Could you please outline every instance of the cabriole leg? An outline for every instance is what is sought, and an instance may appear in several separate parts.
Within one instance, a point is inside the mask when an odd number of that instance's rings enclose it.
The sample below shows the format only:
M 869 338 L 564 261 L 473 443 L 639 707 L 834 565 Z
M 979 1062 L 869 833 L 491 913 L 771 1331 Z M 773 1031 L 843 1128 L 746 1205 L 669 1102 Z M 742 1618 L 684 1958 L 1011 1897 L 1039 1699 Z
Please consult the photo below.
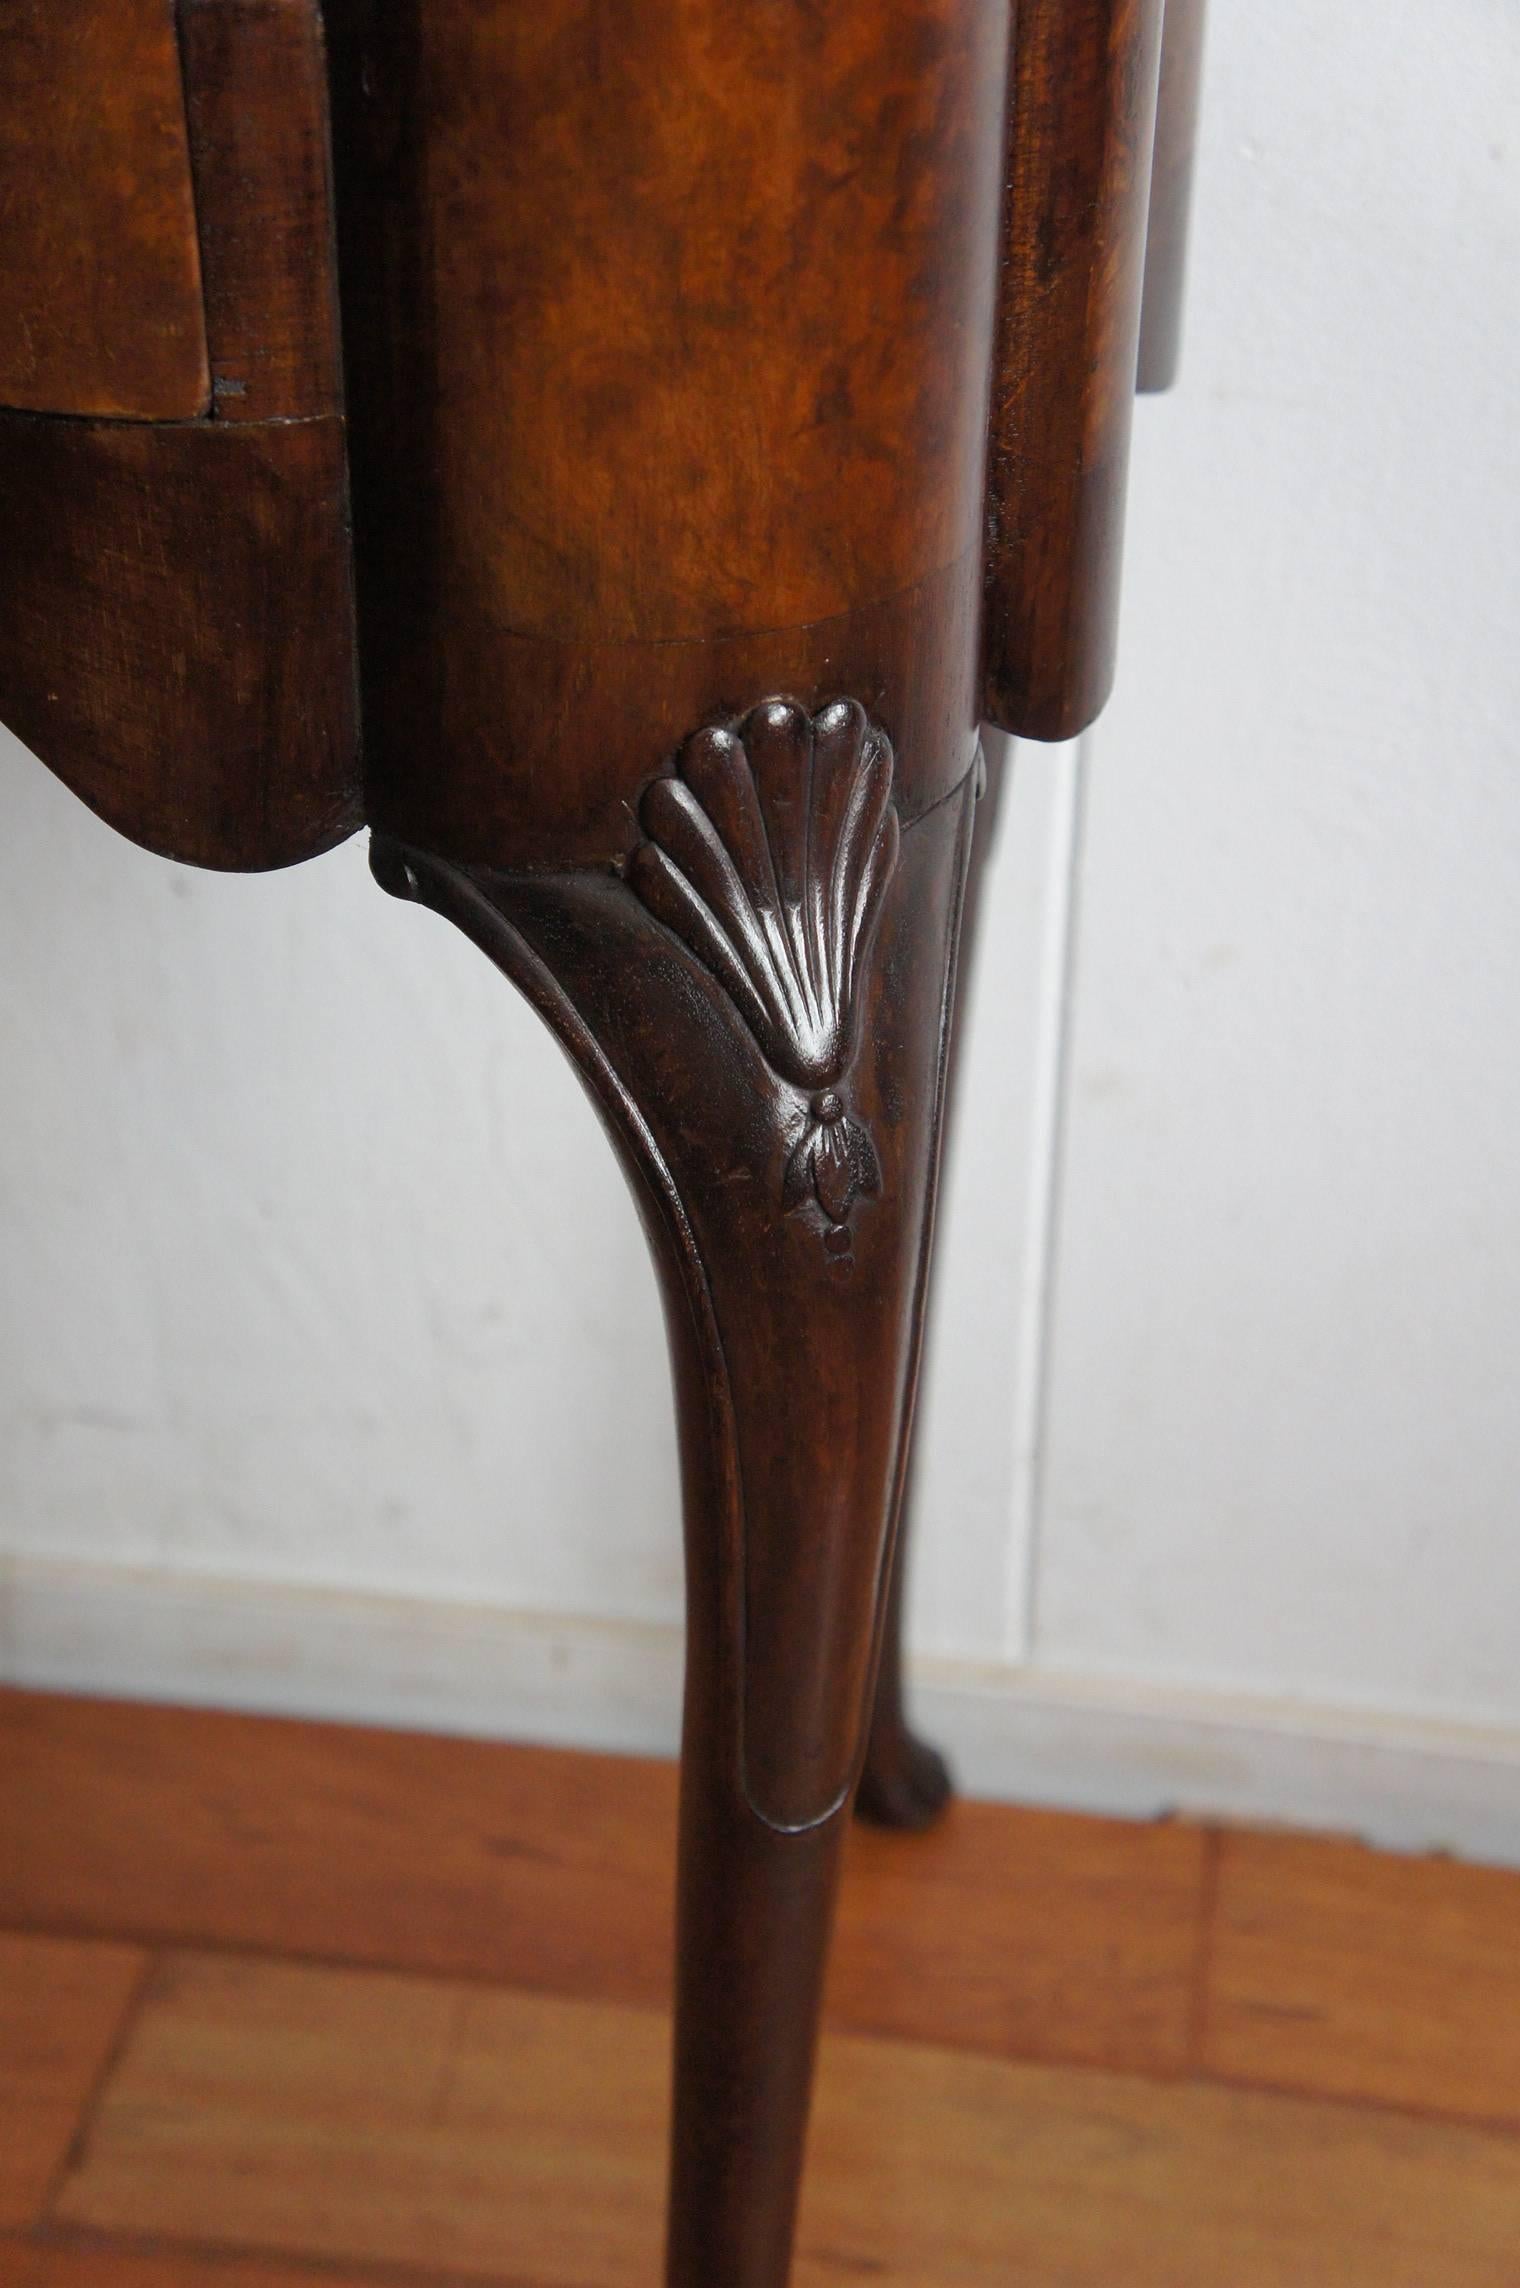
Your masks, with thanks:
M 865 1749 L 907 1451 L 931 1233 L 955 947 L 974 800 L 973 780 L 912 824 L 897 817 L 890 742 L 851 701 L 808 712 L 780 699 L 695 734 L 639 803 L 640 839 L 622 869 L 512 875 L 453 865 L 394 842 L 376 842 L 376 873 L 461 924 L 541 1009 L 588 1081 L 632 1182 L 661 1272 L 677 1393 L 687 1552 L 688 1660 L 684 1720 L 668 2288 L 783 2288 L 787 2282 L 821 1992 L 840 1850 Z
M 932 1827 L 949 1804 L 954 1787 L 949 1767 L 940 1752 L 911 1728 L 908 1718 L 904 1669 L 904 1604 L 907 1546 L 916 1506 L 911 1489 L 899 1530 L 886 1606 L 882 1645 L 864 1765 L 855 1805 L 857 1816 L 870 1825 L 913 1833 Z
M 866 1757 L 856 1801 L 856 1815 L 872 1825 L 917 1833 L 933 1825 L 950 1803 L 954 1782 L 943 1755 L 909 1726 L 904 1669 L 904 1610 L 907 1561 L 918 1534 L 930 1528 L 928 1519 L 919 1520 L 925 1499 L 917 1443 L 910 1450 L 901 1520 L 898 1528 Z M 996 733 L 988 734 L 985 777 L 964 888 L 956 970 L 957 1021 L 952 1025 L 941 1132 L 953 1153 L 960 1093 L 960 1011 L 968 1001 L 979 963 L 984 895 L 990 857 L 1000 834 L 1007 783 L 1013 767 L 1013 743 Z M 937 1273 L 931 1269 L 924 1341 L 925 1355 L 932 1353 L 942 1313 L 936 1290 Z

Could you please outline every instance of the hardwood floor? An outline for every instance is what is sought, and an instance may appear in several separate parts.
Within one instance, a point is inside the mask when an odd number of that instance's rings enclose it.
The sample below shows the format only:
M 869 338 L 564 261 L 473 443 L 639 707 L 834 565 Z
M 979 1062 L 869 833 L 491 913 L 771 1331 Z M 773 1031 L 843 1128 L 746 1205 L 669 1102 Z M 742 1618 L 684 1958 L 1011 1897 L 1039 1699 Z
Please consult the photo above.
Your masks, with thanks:
M 1398 1859 L 1290 1836 L 1240 1833 L 1224 1837 L 1204 2060 L 1209 2071 L 1232 2079 L 1377 2101 L 1520 2128 L 1520 1877 L 1503 1871 L 1456 1867 L 1442 1859 Z
M 0 2227 L 25 2227 L 46 2206 L 79 2124 L 85 2117 L 149 1959 L 139 1948 L 106 1944 L 77 1944 L 54 1938 L 0 1932 Z
M 626 2288 L 658 2276 L 674 1776 L 661 1764 L 0 1692 L 0 2284 L 17 2288 Z M 857 1835 L 848 1872 L 799 2245 L 802 2288 L 1520 2288 L 1520 1876 L 1379 1855 L 1352 1844 L 961 1805 L 931 1838 Z

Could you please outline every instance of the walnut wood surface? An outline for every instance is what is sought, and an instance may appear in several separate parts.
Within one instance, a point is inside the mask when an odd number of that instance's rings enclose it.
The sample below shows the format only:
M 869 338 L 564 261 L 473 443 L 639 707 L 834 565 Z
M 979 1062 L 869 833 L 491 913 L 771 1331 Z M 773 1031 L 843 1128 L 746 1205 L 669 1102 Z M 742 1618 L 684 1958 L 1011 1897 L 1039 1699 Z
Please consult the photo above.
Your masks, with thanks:
M 685 724 L 779 688 L 814 706 L 849 688 L 896 737 L 903 816 L 912 818 L 955 783 L 974 710 L 961 698 L 965 625 L 976 608 L 985 367 L 993 314 L 1005 11 L 992 0 L 852 0 L 792 34 L 767 10 L 711 19 L 705 0 L 586 20 L 507 7 L 334 0 L 349 353 L 359 419 L 359 516 L 372 727 L 370 807 L 387 829 L 471 863 L 593 862 L 621 854 L 629 793 L 622 753 L 667 752 Z M 1015 729 L 1060 736 L 1090 716 L 1108 682 L 1155 10 L 1152 0 L 1028 0 L 1014 56 L 987 554 L 988 709 Z M 173 47 L 154 0 L 71 20 L 97 43 L 151 12 L 128 69 L 81 73 L 53 15 L 25 6 L 7 49 L 13 151 L 51 110 L 88 126 L 94 160 L 125 137 L 140 169 L 178 152 L 181 284 L 198 274 L 186 173 L 192 156 L 218 412 L 225 420 L 331 409 L 336 393 L 320 29 L 311 0 L 186 0 L 181 34 L 193 149 L 164 90 Z M 40 333 L 29 308 L 54 253 L 27 234 L 61 231 L 76 254 L 121 225 L 115 188 L 71 161 L 68 132 L 52 138 L 10 236 L 15 343 L 47 341 L 66 382 L 37 401 L 83 410 L 95 342 L 168 338 L 141 279 L 107 311 L 50 290 Z M 182 852 L 224 865 L 278 864 L 321 844 L 262 826 L 262 770 L 242 806 L 229 773 L 200 807 L 222 824 Z M 113 767 L 116 822 L 157 847 L 164 811 L 182 807 L 130 745 Z M 205 402 L 205 342 L 192 390 L 134 397 L 117 409 L 185 413 Z M 163 257 L 163 198 L 135 182 L 127 210 Z M 172 782 L 180 695 L 169 677 L 157 747 Z M 1176 0 L 1177 104 L 1188 79 L 1190 0 Z M 960 718 L 959 738 L 919 736 L 913 717 Z M 87 526 L 95 503 L 74 489 L 63 513 Z M 148 687 L 138 677 L 122 711 L 138 716 Z M 96 285 L 128 273 L 91 260 Z
M 204 865 L 248 870 L 288 863 L 337 842 L 359 822 L 352 629 L 345 530 L 342 431 L 338 422 L 140 424 L 65 422 L 0 414 L 0 706 L 10 727 L 112 826 L 169 857 Z
M 996 261 L 1007 6 L 995 0 L 841 0 L 827 10 L 715 9 L 709 0 L 658 0 L 631 10 L 533 10 L 506 0 L 406 0 L 384 11 L 342 0 L 329 11 L 372 816 L 395 834 L 469 863 L 598 862 L 627 848 L 626 809 L 644 775 L 695 722 L 781 689 L 811 705 L 846 691 L 874 709 L 897 745 L 907 817 L 962 776 L 975 714 L 968 695 L 955 744 L 918 739 L 907 717 L 960 691 L 976 575 Z
M 317 0 L 180 0 L 179 10 L 214 403 L 219 419 L 245 421 L 336 412 L 340 406 L 341 382 L 325 60 Z
M 1166 0 L 1143 288 L 1137 381 L 1142 392 L 1159 392 L 1173 386 L 1180 363 L 1185 299 L 1188 240 L 1199 117 L 1207 0 Z
M 1019 736 L 1056 740 L 1072 737 L 1096 716 L 1109 694 L 1114 668 L 1124 508 L 1163 0 L 1019 0 L 1011 77 L 1007 214 L 988 472 L 984 713 L 988 720 Z
M 355 648 L 323 66 L 316 0 L 184 0 L 181 53 L 168 0 L 78 0 L 54 9 L 19 0 L 0 26 L 0 310 L 0 396 L 56 414 L 133 414 L 141 419 L 44 419 L 0 412 L 0 712 L 9 726 L 112 826 L 165 856 L 240 871 L 290 864 L 341 840 L 360 820 Z M 203 415 L 214 376 L 216 420 Z
M 508 851 L 515 865 L 605 862 L 625 856 L 633 840 L 632 805 L 645 780 L 702 718 L 735 714 L 759 693 L 783 690 L 812 711 L 845 692 L 858 700 L 894 737 L 899 813 L 908 822 L 948 795 L 970 769 L 978 743 L 975 640 L 980 611 L 980 554 L 975 551 L 916 587 L 838 619 L 695 644 L 568 644 L 498 633 L 472 620 L 463 596 L 449 617 L 467 660 L 489 660 L 499 681 L 488 715 L 455 716 L 464 695 L 444 679 L 444 654 L 420 638 L 417 622 L 393 621 L 389 657 L 379 670 L 390 704 L 378 722 L 371 715 L 366 764 L 366 811 L 377 827 L 463 862 Z M 438 744 L 440 720 L 453 743 Z
M 204 409 L 209 386 L 195 215 L 172 0 L 8 0 L 0 16 L 0 406 L 153 419 L 186 418 Z
M 648 0 L 636 10 L 525 9 L 511 0 L 405 0 L 376 16 L 364 53 L 371 105 L 385 110 L 383 162 L 351 187 L 365 210 L 351 246 L 360 323 L 350 351 L 361 373 L 376 358 L 406 392 L 386 405 L 399 472 L 428 502 L 429 585 L 444 613 L 458 591 L 497 628 L 567 640 L 678 641 L 823 620 L 900 591 L 964 554 L 979 524 L 1006 9 L 996 0 L 837 0 L 826 10 L 713 8 L 710 0 Z M 364 291 L 376 254 L 379 233 L 392 263 L 383 311 Z

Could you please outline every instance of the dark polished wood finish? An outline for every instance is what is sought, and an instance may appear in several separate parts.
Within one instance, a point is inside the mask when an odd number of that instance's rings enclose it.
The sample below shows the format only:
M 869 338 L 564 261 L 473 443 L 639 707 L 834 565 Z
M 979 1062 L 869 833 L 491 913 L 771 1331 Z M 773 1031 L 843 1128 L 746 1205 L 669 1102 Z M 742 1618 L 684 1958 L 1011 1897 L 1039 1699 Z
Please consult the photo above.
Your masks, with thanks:
M 172 420 L 193 417 L 207 406 L 209 379 L 189 152 L 172 0 L 6 0 L 0 27 L 0 406 L 75 414 Z
M 61 9 L 21 1 L 0 15 L 0 401 L 69 420 L 0 411 L 0 702 L 6 723 L 110 825 L 165 856 L 205 866 L 248 871 L 290 864 L 331 846 L 361 824 L 356 655 L 324 67 L 316 0 L 184 0 L 177 19 L 165 0 L 73 0 Z
M 197 217 L 205 281 L 206 325 L 215 413 L 227 422 L 334 414 L 341 409 L 341 370 L 324 43 L 316 0 L 178 0 Z
M 952 1799 L 953 1778 L 942 1754 L 912 1728 L 904 1672 L 905 1600 L 911 1542 L 925 1501 L 918 1443 L 911 1448 L 866 1759 L 856 1800 L 857 1816 L 875 1826 L 918 1833 L 936 1823 Z M 951 1028 L 944 1111 L 945 1134 L 953 1139 L 959 1118 L 960 1047 L 965 1035 L 960 1009 L 969 998 L 981 956 L 989 862 L 1002 830 L 1014 761 L 1012 743 L 994 734 L 987 737 L 984 758 L 985 781 L 966 879 L 956 977 L 957 1017 Z M 933 1272 L 926 1310 L 926 1358 L 944 1318 L 934 1301 Z
M 910 1448 L 909 1472 L 894 1551 L 866 1752 L 855 1802 L 855 1815 L 868 1825 L 912 1833 L 934 1826 L 953 1798 L 953 1778 L 943 1754 L 914 1730 L 909 1720 L 904 1669 L 907 1547 L 913 1500 L 913 1452 Z
M 707 715 L 734 715 L 765 693 L 783 692 L 813 710 L 844 692 L 893 729 L 901 816 L 917 817 L 949 793 L 969 768 L 977 740 L 976 637 L 979 615 L 979 560 L 972 552 L 909 590 L 835 619 L 687 643 L 553 642 L 501 632 L 488 647 L 463 601 L 450 621 L 467 653 L 492 660 L 499 712 L 481 727 L 474 758 L 442 746 L 426 706 L 449 721 L 453 695 L 397 690 L 395 717 L 373 704 L 367 720 L 366 802 L 373 823 L 467 862 L 475 852 L 510 853 L 515 864 L 612 863 L 629 848 L 631 803 L 645 777 Z M 398 539 L 383 561 L 404 566 L 407 552 Z M 400 749 L 397 722 L 410 724 L 416 744 Z M 416 676 L 442 673 L 419 654 Z M 395 666 L 384 663 L 382 690 L 390 689 Z
M 1003 0 L 837 0 L 828 10 L 712 8 L 711 0 L 655 0 L 630 10 L 525 9 L 502 0 L 342 0 L 329 11 L 372 818 L 467 863 L 598 862 L 624 853 L 629 795 L 696 722 L 781 691 L 811 706 L 844 692 L 872 710 L 894 737 L 903 816 L 915 816 L 964 775 L 976 712 L 970 682 L 995 273 L 1007 11 Z
M 459 925 L 545 1015 L 600 1106 L 647 1226 L 665 1297 L 682 1449 L 688 1604 L 668 2288 L 785 2288 L 840 1844 L 854 1803 L 888 1825 L 925 1825 L 945 1802 L 946 1770 L 903 1720 L 898 1544 L 926 1292 L 959 926 L 980 767 L 978 714 L 1043 738 L 1069 735 L 1099 706 L 1109 681 L 1161 0 L 832 0 L 826 9 L 679 0 L 328 0 L 155 0 L 21 1 L 0 29 L 8 132 L 0 193 L 23 217 L 0 250 L 4 307 L 0 428 L 0 709 L 37 752 L 114 826 L 172 857 L 243 869 L 293 862 L 370 821 L 381 881 Z
M 334 12 L 337 172 L 365 689 L 368 810 L 396 840 L 381 868 L 461 921 L 543 1006 L 612 1110 L 665 1267 L 685 1466 L 689 1614 L 669 2274 L 673 2288 L 776 2288 L 785 2281 L 840 1837 L 867 1742 L 911 1406 L 964 826 L 975 753 L 982 471 L 994 309 L 1007 17 L 1000 0 L 853 1 L 811 21 L 672 0 L 634 15 L 550 21 L 499 6 Z M 902 854 L 883 934 L 884 983 L 834 1020 L 858 1031 L 863 1072 L 802 1042 L 827 996 L 818 854 L 852 800 L 842 756 L 864 739 L 890 760 L 890 831 Z M 875 1059 L 906 1058 L 881 1107 L 870 1104 Z M 922 881 L 912 929 L 891 920 L 910 880 Z M 739 779 L 727 778 L 714 738 L 738 741 Z
M 0 630 L 0 690 L 6 723 L 112 826 L 159 853 L 188 863 L 250 871 L 290 863 L 339 841 L 360 822 L 342 427 L 335 419 L 264 424 L 60 422 L 0 413 L 0 561 L 5 564 Z
M 1014 735 L 1057 741 L 1074 736 L 1100 712 L 1113 681 L 1126 478 L 1161 33 L 1162 0 L 1019 0 L 1011 78 L 1007 218 L 988 471 L 984 715 Z
M 686 1516 L 688 1637 L 677 1952 L 676 2077 L 668 2279 L 677 2287 L 771 2288 L 785 2280 L 840 1847 L 862 1755 L 911 1416 L 929 1243 L 953 964 L 975 780 L 903 833 L 889 804 L 886 752 L 855 709 L 835 707 L 808 734 L 802 710 L 767 706 L 713 762 L 710 740 L 644 800 L 653 878 L 589 869 L 518 875 L 459 868 L 390 842 L 375 844 L 382 882 L 433 905 L 466 930 L 533 1000 L 575 1060 L 622 1156 L 660 1268 L 676 1382 Z M 841 882 L 881 916 L 865 926 L 853 965 L 813 968 L 854 982 L 834 1048 L 770 1033 L 738 982 L 692 954 L 678 904 L 662 899 L 668 841 L 717 902 L 725 869 L 704 824 L 718 818 L 755 913 L 779 912 L 806 974 L 813 919 L 838 913 Z M 867 855 L 848 854 L 862 751 L 883 801 Z M 869 1162 L 859 1186 L 819 1173 L 820 1124 Z M 741 807 L 753 772 L 765 835 L 749 840 Z M 678 788 L 709 796 L 700 815 Z M 836 1092 L 847 1108 L 818 1120 Z

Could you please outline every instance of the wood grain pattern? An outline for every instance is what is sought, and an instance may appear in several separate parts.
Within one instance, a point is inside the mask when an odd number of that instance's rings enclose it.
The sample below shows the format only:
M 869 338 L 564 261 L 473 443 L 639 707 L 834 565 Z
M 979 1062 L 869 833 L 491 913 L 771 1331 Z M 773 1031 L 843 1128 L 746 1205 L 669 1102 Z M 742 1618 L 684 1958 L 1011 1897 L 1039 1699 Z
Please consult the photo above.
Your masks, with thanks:
M 1004 0 L 838 0 L 829 9 L 713 8 L 708 0 L 651 0 L 636 9 L 536 10 L 497 0 L 377 8 L 339 0 L 330 10 L 347 380 L 362 605 L 369 812 L 383 830 L 454 861 L 500 867 L 605 863 L 627 855 L 629 807 L 689 729 L 779 691 L 808 706 L 856 697 L 893 739 L 904 818 L 915 817 L 963 777 L 975 740 L 975 629 L 1008 15 Z
M 393 1976 L 190 1956 L 167 1957 L 81 2158 L 53 2207 L 60 2222 L 314 2255 L 555 2282 L 645 2282 L 658 2277 L 663 2127 L 669 2092 L 669 2024 L 660 2014 Z
M 279 866 L 328 848 L 359 822 L 353 627 L 346 534 L 343 440 L 339 421 L 163 424 L 63 422 L 0 414 L 0 718 L 112 826 L 163 855 L 200 865 L 244 869 Z
M 371 599 L 387 633 L 394 703 L 386 736 L 366 757 L 366 799 L 374 825 L 463 863 L 512 852 L 514 864 L 592 864 L 623 859 L 632 845 L 632 801 L 695 723 L 735 713 L 759 694 L 782 690 L 811 710 L 848 693 L 889 729 L 895 751 L 899 810 L 906 824 L 946 797 L 971 768 L 978 743 L 975 638 L 980 616 L 980 559 L 975 551 L 915 587 L 839 619 L 695 644 L 564 644 L 494 630 L 460 597 L 451 618 L 465 661 L 446 688 L 436 681 L 433 653 L 416 623 Z M 474 682 L 474 659 L 490 665 L 490 689 Z
M 0 1918 L 175 1942 L 244 1946 L 485 1979 L 616 2002 L 665 2003 L 670 1993 L 676 1777 L 672 1764 L 0 1690 L 0 1825 L 27 1842 L 0 1870 Z M 1185 2045 L 1191 1968 L 1199 1937 L 1201 1831 L 1182 1824 L 1150 1825 L 960 1804 L 937 1834 L 912 1841 L 858 1834 L 848 1851 L 829 2007 L 840 2025 L 1020 2054 L 1174 2072 Z
M 669 1996 L 677 1774 L 672 1763 L 565 1753 L 373 1730 L 0 1690 L 0 1825 L 26 1842 L 0 1861 L 0 1919 L 392 1964 L 643 2002 Z
M 0 405 L 63 413 L 173 419 L 193 417 L 207 404 L 209 381 L 195 215 L 172 0 L 7 0 L 0 29 L 0 345 Z
M 26 2228 L 34 2222 L 66 2156 L 83 2110 L 122 2027 L 147 1959 L 128 1944 L 82 1944 L 60 1938 L 0 1932 L 0 2230 Z
M 1186 288 L 1187 253 L 1199 119 L 1207 0 L 1166 0 L 1143 286 L 1137 384 L 1142 392 L 1158 392 L 1173 386 L 1180 364 Z
M 1338 2101 L 1175 2084 L 1180 2026 L 1156 2002 L 1180 1963 L 1199 1834 L 961 1804 L 932 1838 L 853 1838 L 832 1996 L 835 2023 L 891 2026 L 917 2041 L 827 2040 L 796 2278 L 800 2288 L 871 2278 L 904 2288 L 977 2288 L 1024 2278 L 1076 2288 L 1299 2288 L 1512 2288 L 1520 2234 L 1513 1957 L 1520 1877 L 1286 1836 L 1223 1837 L 1202 2069 L 1230 2080 L 1290 2082 Z M 663 2014 L 418 1979 L 189 1955 L 170 1962 L 109 2081 L 109 2104 L 40 2241 L 0 2241 L 0 2278 L 21 2288 L 374 2288 L 503 2278 L 556 2288 L 653 2277 L 667 2033 Z M 446 1957 L 472 1974 L 533 1981 L 546 1966 L 565 1996 L 664 1985 L 669 1910 L 642 1893 L 668 1876 L 675 1775 L 664 1765 L 5 1692 L 0 1711 L 0 1913 L 158 1933 L 197 1927 L 216 1942 Z M 0 1942 L 0 2230 L 27 2222 L 68 2145 L 143 1958 L 135 1946 L 15 1935 Z M 1043 2046 L 1065 2028 L 1069 2057 L 1130 2061 L 1146 2077 L 987 2062 L 976 2050 Z M 1443 2127 L 1438 2112 L 1491 2119 Z
M 618 2288 L 657 2276 L 659 2125 L 668 2077 L 666 2021 L 655 2014 L 370 1974 L 191 1957 L 171 1959 L 143 2010 L 56 2211 L 64 2223 L 364 2262 L 416 2265 L 555 2288 Z M 1500 2134 L 1341 2105 L 971 2058 L 931 2048 L 839 2037 L 823 2047 L 813 2157 L 799 2237 L 797 2288 L 831 2288 L 865 2277 L 898 2288 L 1006 2288 L 1011 2279 L 1085 2288 L 1277 2288 L 1308 2281 L 1366 2288 L 1512 2288 L 1520 2225 L 1520 2142 Z
M 324 50 L 317 0 L 180 0 L 179 19 L 204 284 L 213 403 L 218 418 L 239 422 L 337 411 L 341 395 L 341 359 Z
M 1181 2074 L 1188 2065 L 1189 1996 L 1201 1937 L 1205 1835 L 1199 1827 L 1172 1821 L 1147 1825 L 957 1801 L 934 1832 L 907 1844 L 892 1835 L 859 1830 L 848 1847 L 827 2003 L 832 2024 L 1019 2058 L 1083 2061 L 1159 2075 Z
M 530 9 L 509 0 L 441 0 L 374 11 L 358 57 L 340 29 L 353 7 L 333 9 L 341 111 L 361 73 L 368 107 L 339 145 L 353 217 L 350 352 L 368 425 L 382 372 L 405 386 L 389 395 L 387 454 L 428 513 L 414 528 L 428 555 L 438 641 L 459 595 L 493 627 L 562 640 L 684 640 L 820 621 L 897 592 L 960 557 L 979 531 L 1007 8 L 996 0 L 835 0 L 828 9 L 713 8 L 710 0 L 645 0 L 636 10 Z
M 1163 0 L 1019 0 L 1011 81 L 1007 222 L 995 367 L 988 481 L 984 714 L 1017 736 L 1056 740 L 1073 737 L 1101 711 L 1113 679 L 1126 484 Z
M 1520 1873 L 1461 1866 L 1443 1859 L 1399 1859 L 1335 1841 L 1243 1833 L 1222 1837 L 1203 2059 L 1206 2070 L 1227 2077 L 1520 2124 Z
M 135 2247 L 114 2237 L 107 2241 L 52 2238 L 28 2241 L 0 2239 L 0 2279 L 6 2288 L 399 2288 L 395 2269 L 341 2266 L 290 2259 L 242 2258 L 222 2251 L 166 2246 Z M 462 2288 L 458 2274 L 451 2281 L 438 2272 L 409 2269 L 405 2288 Z

